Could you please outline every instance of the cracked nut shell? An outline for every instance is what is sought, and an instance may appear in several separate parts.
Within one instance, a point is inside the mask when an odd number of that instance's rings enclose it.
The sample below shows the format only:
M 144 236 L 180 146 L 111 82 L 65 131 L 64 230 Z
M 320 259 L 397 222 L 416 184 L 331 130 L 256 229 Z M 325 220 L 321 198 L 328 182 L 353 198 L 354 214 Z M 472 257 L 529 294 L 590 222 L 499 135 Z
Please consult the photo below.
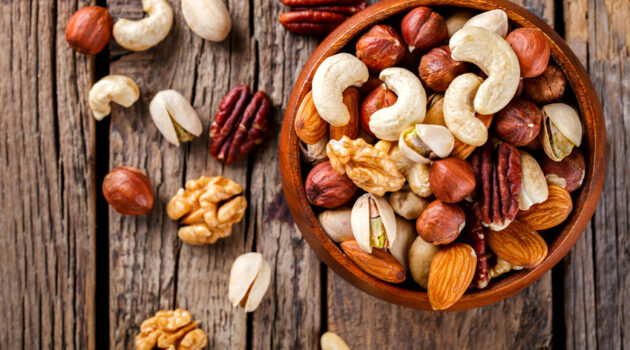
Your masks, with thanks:
M 103 195 L 108 203 L 119 213 L 125 215 L 145 215 L 150 213 L 153 206 L 154 200 L 149 180 L 145 173 L 138 169 L 133 167 L 123 166 L 111 170 L 105 177 L 102 186 Z
M 315 166 L 309 173 L 306 180 L 305 187 L 306 195 L 309 201 L 314 205 L 329 209 L 340 207 L 351 199 L 357 191 L 357 188 L 351 180 L 344 174 L 340 174 L 332 168 L 330 161 L 326 161 Z

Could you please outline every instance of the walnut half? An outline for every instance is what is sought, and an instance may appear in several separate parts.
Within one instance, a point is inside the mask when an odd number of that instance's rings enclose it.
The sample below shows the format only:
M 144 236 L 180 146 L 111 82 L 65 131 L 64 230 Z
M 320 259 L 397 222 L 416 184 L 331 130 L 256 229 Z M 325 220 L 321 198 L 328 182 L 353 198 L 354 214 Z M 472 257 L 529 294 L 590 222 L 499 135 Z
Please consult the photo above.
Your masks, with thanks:
M 198 321 L 193 321 L 189 311 L 180 309 L 165 311 L 159 311 L 152 317 L 141 323 L 140 332 L 135 339 L 135 346 L 136 350 L 150 350 L 156 347 L 164 349 L 175 350 L 199 350 L 207 345 L 207 337 L 205 333 L 202 329 L 198 328 Z

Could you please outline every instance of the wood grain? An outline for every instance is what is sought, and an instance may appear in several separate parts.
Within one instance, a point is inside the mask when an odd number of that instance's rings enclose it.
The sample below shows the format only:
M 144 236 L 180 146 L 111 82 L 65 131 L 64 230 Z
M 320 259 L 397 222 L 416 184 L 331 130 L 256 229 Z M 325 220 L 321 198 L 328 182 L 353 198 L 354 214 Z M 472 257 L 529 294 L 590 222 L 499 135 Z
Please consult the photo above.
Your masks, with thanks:
M 89 2 L 50 2 L 2 1 L 0 5 L 0 21 L 1 35 L 0 71 L 3 77 L 0 83 L 0 163 L 0 208 L 0 244 L 3 249 L 0 255 L 0 307 L 4 315 L 4 326 L 0 334 L 0 349 L 61 348 L 95 348 L 94 322 L 95 266 L 94 258 L 95 226 L 94 122 L 87 109 L 85 87 L 91 84 L 93 73 L 93 59 L 72 53 L 65 41 L 65 23 L 77 6 L 86 6 Z

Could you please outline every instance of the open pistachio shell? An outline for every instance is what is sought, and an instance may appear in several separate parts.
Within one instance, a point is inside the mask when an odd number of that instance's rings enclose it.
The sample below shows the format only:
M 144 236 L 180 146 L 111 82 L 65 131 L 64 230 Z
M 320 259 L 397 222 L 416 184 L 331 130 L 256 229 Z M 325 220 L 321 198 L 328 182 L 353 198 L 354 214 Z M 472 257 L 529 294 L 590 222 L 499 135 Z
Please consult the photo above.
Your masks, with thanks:
M 540 166 L 534 157 L 522 150 L 520 152 L 521 172 L 521 189 L 519 193 L 519 210 L 528 210 L 532 205 L 544 202 L 548 196 L 548 188 L 545 176 Z
M 231 269 L 228 290 L 228 298 L 234 306 L 242 305 L 247 313 L 256 309 L 263 297 L 270 283 L 271 269 L 268 263 L 263 258 L 261 253 L 251 252 L 239 256 L 234 262 Z
M 387 201 L 381 197 L 366 193 L 357 199 L 353 207 L 351 215 L 351 225 L 353 234 L 360 248 L 368 253 L 372 253 L 372 247 L 370 243 L 371 234 L 370 229 L 370 199 L 373 199 L 379 212 L 385 232 L 387 242 L 385 248 L 391 248 L 396 238 L 396 218 L 393 210 Z
M 400 217 L 396 216 L 396 239 L 389 250 L 389 251 L 396 260 L 407 269 L 409 268 L 408 259 L 408 253 L 411 246 L 415 239 L 418 235 L 415 227 L 415 223 Z
M 574 146 L 581 146 L 582 131 L 582 127 L 579 116 L 576 110 L 572 107 L 563 103 L 554 103 L 546 105 L 542 108 L 543 116 L 543 131 L 541 134 L 541 143 L 545 152 L 549 158 L 555 161 L 560 161 L 565 157 L 570 154 Z
M 424 149 L 424 154 L 419 153 L 416 149 L 412 148 L 405 139 L 409 133 L 414 132 L 413 128 L 405 130 L 401 134 L 399 141 L 399 146 L 404 155 L 413 161 L 426 164 L 430 163 L 429 155 L 432 151 L 438 158 L 445 158 L 449 156 L 454 146 L 454 138 L 452 134 L 446 127 L 441 125 L 417 124 L 415 127 L 415 132 L 420 143 L 419 147 Z
M 349 240 L 354 239 L 351 226 L 351 209 L 344 207 L 321 212 L 318 216 L 320 223 L 325 231 L 333 241 L 340 243 Z

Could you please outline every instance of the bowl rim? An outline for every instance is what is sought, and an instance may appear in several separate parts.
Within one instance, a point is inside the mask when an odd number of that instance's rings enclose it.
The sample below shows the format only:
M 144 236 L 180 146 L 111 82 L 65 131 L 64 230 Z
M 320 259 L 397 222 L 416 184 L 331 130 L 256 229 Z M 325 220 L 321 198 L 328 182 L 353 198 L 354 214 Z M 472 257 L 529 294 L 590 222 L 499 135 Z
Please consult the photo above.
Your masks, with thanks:
M 292 90 L 285 114 L 280 138 L 279 159 L 282 184 L 287 203 L 297 225 L 303 236 L 321 259 L 340 276 L 364 292 L 386 301 L 412 308 L 431 310 L 426 291 L 408 289 L 381 281 L 367 274 L 349 259 L 324 231 L 306 197 L 301 171 L 299 141 L 293 127 L 298 104 L 311 88 L 311 81 L 318 64 L 327 57 L 338 52 L 357 36 L 373 25 L 393 16 L 420 6 L 460 7 L 483 11 L 498 9 L 506 11 L 510 20 L 523 27 L 537 27 L 550 39 L 551 53 L 557 64 L 563 71 L 576 98 L 584 126 L 583 148 L 587 167 L 584 182 L 574 203 L 574 209 L 563 225 L 562 230 L 549 244 L 549 254 L 542 264 L 532 269 L 515 272 L 480 291 L 468 292 L 456 303 L 446 311 L 471 309 L 497 302 L 515 294 L 536 281 L 562 259 L 575 244 L 586 228 L 596 208 L 603 186 L 606 166 L 605 157 L 606 145 L 604 115 L 596 92 L 584 67 L 566 43 L 552 28 L 531 12 L 520 6 L 504 0 L 385 0 L 368 7 L 346 21 L 323 40 L 305 64 Z

